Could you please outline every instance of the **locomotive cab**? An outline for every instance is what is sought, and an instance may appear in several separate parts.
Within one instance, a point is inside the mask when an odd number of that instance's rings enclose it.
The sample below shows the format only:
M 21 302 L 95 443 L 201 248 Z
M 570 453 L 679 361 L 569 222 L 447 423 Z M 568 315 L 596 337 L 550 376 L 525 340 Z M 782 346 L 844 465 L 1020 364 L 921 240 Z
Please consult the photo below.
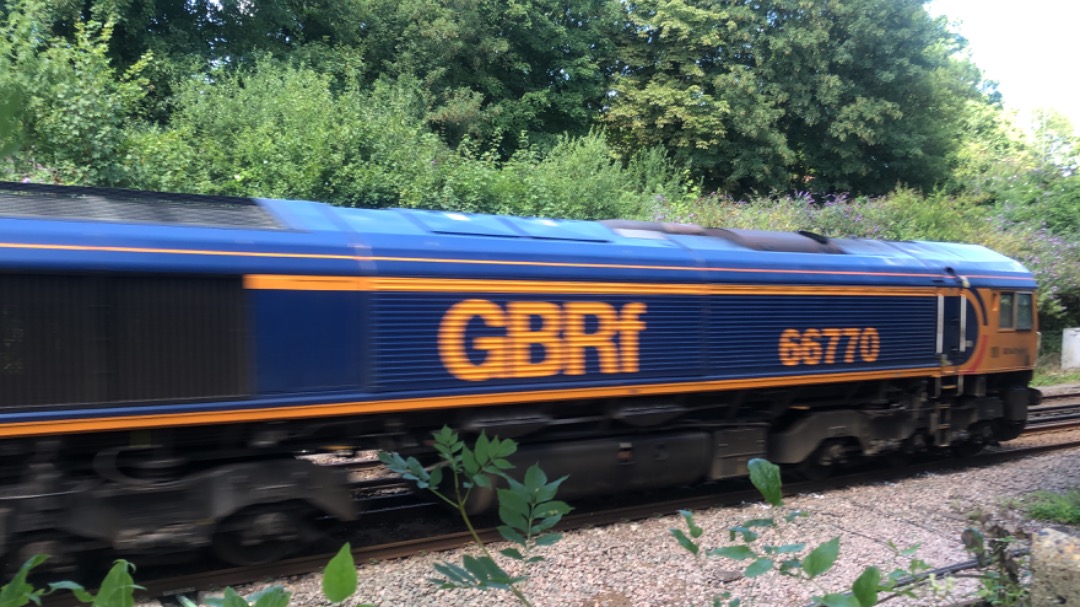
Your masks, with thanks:
M 1038 338 L 1035 296 L 1029 291 L 1000 290 L 993 292 L 990 325 L 991 326 L 988 359 L 989 370 L 1005 371 L 1030 369 L 1038 355 Z

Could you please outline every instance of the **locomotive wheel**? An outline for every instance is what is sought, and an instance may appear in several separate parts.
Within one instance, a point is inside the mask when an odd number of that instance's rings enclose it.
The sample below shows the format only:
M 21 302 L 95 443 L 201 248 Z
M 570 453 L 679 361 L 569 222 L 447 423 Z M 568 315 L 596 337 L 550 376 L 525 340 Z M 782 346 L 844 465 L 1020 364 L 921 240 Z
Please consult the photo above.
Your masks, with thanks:
M 904 451 L 889 451 L 881 456 L 888 466 L 892 468 L 903 468 L 909 465 L 913 461 L 913 456 L 910 452 Z
M 955 441 L 950 444 L 950 449 L 953 455 L 960 458 L 965 458 L 974 456 L 981 452 L 985 447 L 991 444 L 995 444 L 993 428 L 989 422 L 980 422 L 969 427 L 969 438 L 961 441 Z
M 1005 441 L 1017 438 L 1024 430 L 1026 426 L 1026 421 L 1014 421 L 1001 419 L 1003 420 L 997 420 L 995 427 L 995 435 L 998 441 Z
M 985 445 L 981 443 L 972 441 L 959 441 L 951 444 L 950 449 L 953 455 L 959 458 L 965 458 L 972 457 L 980 453 L 983 449 Z
M 34 571 L 39 574 L 43 572 L 54 573 L 69 573 L 78 569 L 79 564 L 78 555 L 70 548 L 76 544 L 75 538 L 60 533 L 38 532 L 16 537 L 10 552 L 3 556 L 4 562 L 0 572 L 4 577 L 14 574 L 27 560 L 36 555 L 46 555 L 49 559 Z
M 900 468 L 910 465 L 917 457 L 926 453 L 929 440 L 925 433 L 918 431 L 908 438 L 903 441 L 899 450 L 885 452 L 881 457 L 890 467 L 896 468 Z
M 215 556 L 227 563 L 238 566 L 256 566 L 275 562 L 302 548 L 304 544 L 303 521 L 296 507 L 285 503 L 245 508 L 229 516 L 220 523 L 213 539 L 212 549 Z
M 844 444 L 841 440 L 832 439 L 824 442 L 814 451 L 812 455 L 802 462 L 796 465 L 796 472 L 806 480 L 814 481 L 823 480 L 831 476 L 836 469 L 847 462 L 847 452 Z

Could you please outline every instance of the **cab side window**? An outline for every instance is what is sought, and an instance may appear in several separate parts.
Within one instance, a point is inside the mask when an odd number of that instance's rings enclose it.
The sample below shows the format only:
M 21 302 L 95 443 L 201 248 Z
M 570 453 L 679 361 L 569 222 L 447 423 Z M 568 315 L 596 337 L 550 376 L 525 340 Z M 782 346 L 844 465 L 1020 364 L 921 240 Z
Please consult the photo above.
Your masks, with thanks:
M 1033 308 L 1033 295 L 1030 293 L 1018 293 L 1016 296 L 1016 319 L 1015 328 L 1019 331 L 1031 331 L 1034 325 Z
M 1000 300 L 999 329 L 1014 329 L 1014 307 L 1013 303 L 1014 293 L 1001 293 Z
M 998 309 L 1000 330 L 1031 331 L 1034 327 L 1034 294 L 1029 292 L 1005 292 L 995 295 L 995 302 Z

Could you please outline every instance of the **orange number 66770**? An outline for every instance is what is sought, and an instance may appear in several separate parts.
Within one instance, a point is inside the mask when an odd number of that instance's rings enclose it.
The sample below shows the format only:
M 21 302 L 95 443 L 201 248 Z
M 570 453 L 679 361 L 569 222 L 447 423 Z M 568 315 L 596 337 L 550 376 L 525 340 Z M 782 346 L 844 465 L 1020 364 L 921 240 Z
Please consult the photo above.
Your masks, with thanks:
M 864 328 L 810 328 L 803 331 L 796 329 L 786 329 L 780 335 L 778 352 L 781 363 L 786 366 L 829 364 L 843 363 L 866 362 L 873 362 L 877 360 L 880 352 L 880 337 L 878 331 L 872 327 Z

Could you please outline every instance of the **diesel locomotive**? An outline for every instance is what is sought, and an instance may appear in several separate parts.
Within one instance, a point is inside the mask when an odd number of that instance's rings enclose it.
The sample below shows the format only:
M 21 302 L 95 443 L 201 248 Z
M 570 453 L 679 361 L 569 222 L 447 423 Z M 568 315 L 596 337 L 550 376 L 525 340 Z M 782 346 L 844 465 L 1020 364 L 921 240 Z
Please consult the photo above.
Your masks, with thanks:
M 132 556 L 213 553 L 231 563 L 246 564 L 279 558 L 317 535 L 317 522 L 358 518 L 345 474 L 302 454 L 383 448 L 428 458 L 431 431 L 447 425 L 470 437 L 484 432 L 519 441 L 518 463 L 539 462 L 552 476 L 568 474 L 564 498 L 676 486 L 743 475 L 754 456 L 817 474 L 848 461 L 947 449 L 965 453 L 1019 435 L 1038 392 L 1029 388 L 1038 340 L 1034 278 L 1020 263 L 977 245 L 830 238 L 809 232 L 786 233 L 627 221 L 568 221 L 427 211 L 341 208 L 315 202 L 234 198 L 8 183 L 0 186 L 0 555 L 9 564 L 44 551 L 60 566 L 105 550 Z

